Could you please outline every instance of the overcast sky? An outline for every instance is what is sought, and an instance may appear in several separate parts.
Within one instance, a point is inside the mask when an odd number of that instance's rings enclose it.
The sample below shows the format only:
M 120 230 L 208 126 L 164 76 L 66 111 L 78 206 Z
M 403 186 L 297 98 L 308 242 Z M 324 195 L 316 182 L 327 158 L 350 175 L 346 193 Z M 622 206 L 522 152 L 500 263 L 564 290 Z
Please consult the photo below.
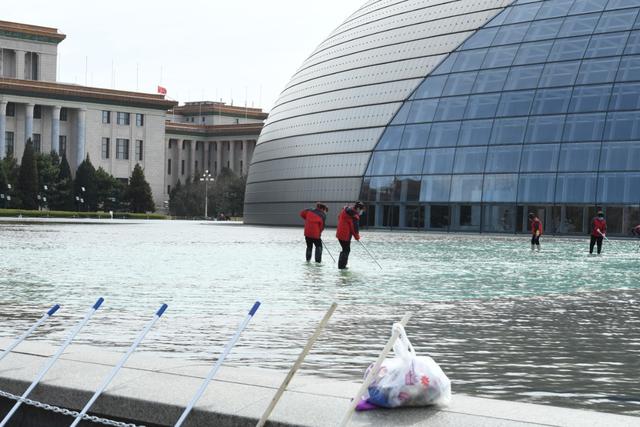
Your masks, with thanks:
M 101 2 L 82 0 L 20 0 L 3 9 L 0 19 L 57 28 L 68 37 L 59 45 L 58 81 L 101 87 L 155 92 L 158 83 L 167 88 L 169 97 L 181 101 L 220 100 L 244 106 L 246 92 L 249 106 L 259 106 L 266 110 L 271 109 L 281 90 L 302 62 L 327 35 L 363 4 L 366 0 L 325 0 L 319 1 L 297 0 L 172 0 L 110 0 Z

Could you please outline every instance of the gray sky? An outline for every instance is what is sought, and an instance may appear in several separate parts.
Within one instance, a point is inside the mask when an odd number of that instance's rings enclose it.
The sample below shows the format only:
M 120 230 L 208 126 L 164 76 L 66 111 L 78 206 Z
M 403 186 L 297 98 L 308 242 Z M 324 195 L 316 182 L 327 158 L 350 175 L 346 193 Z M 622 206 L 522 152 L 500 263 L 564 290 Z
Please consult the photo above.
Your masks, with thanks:
M 362 4 L 365 0 L 327 0 L 319 1 L 297 0 L 189 0 L 177 1 L 155 0 L 110 0 L 101 2 L 84 0 L 20 0 L 3 9 L 0 19 L 57 28 L 68 37 L 59 46 L 59 81 L 109 88 L 155 92 L 158 83 L 168 89 L 168 97 L 184 102 L 204 99 L 233 101 L 234 105 L 244 106 L 246 92 L 249 106 L 254 105 L 269 111 L 286 83 L 302 62 L 320 42 Z

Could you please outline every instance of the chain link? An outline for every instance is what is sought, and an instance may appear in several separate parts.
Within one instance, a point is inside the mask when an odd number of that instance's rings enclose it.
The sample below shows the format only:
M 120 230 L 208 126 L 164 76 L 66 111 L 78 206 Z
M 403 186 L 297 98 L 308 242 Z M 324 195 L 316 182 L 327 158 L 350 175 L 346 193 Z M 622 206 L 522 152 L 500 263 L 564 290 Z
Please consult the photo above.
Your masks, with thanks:
M 81 413 L 75 411 L 26 398 L 25 398 L 0 390 L 0 396 L 17 401 L 21 401 L 25 404 L 38 408 L 69 416 L 76 417 Z M 125 423 L 86 414 L 81 419 L 109 426 L 118 427 L 144 427 L 144 426 L 131 423 Z

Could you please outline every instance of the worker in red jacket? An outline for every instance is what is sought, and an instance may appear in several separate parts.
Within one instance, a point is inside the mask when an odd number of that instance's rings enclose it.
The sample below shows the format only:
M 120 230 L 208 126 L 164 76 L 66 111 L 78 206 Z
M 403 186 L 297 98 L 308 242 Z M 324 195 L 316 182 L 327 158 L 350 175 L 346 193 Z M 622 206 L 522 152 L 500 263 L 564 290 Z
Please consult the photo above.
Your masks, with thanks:
M 542 223 L 540 219 L 533 213 L 529 213 L 529 219 L 531 230 L 532 237 L 531 240 L 531 249 L 532 251 L 537 248 L 538 251 L 540 251 L 540 244 L 539 239 L 542 234 L 543 230 Z
M 311 259 L 313 247 L 315 245 L 315 262 L 320 263 L 322 258 L 322 245 L 321 234 L 324 229 L 326 220 L 326 214 L 328 211 L 328 207 L 322 203 L 317 203 L 315 209 L 306 209 L 300 212 L 300 216 L 305 220 L 304 233 L 306 244 L 306 259 L 308 263 Z
M 336 232 L 336 236 L 341 246 L 342 250 L 339 255 L 338 266 L 339 269 L 343 269 L 347 268 L 348 259 L 350 251 L 351 238 L 353 237 L 357 240 L 360 240 L 359 229 L 359 219 L 365 206 L 360 202 L 356 202 L 353 206 L 345 206 L 340 213 L 338 219 L 338 223 Z
M 597 253 L 600 254 L 601 252 L 603 240 L 606 235 L 607 229 L 607 225 L 602 210 L 599 210 L 596 217 L 593 218 L 591 222 L 590 254 L 594 253 L 593 252 L 594 246 L 597 242 Z

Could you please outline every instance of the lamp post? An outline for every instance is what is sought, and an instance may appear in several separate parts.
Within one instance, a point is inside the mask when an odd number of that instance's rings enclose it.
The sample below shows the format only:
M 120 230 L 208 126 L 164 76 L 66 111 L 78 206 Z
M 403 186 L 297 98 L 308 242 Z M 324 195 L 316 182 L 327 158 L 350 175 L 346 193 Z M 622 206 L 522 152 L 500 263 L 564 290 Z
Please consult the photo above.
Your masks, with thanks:
M 12 187 L 11 188 L 11 184 L 7 184 L 7 186 L 6 190 L 1 193 L 0 196 L 0 200 L 2 200 L 3 204 L 3 208 L 8 208 L 9 202 L 10 201 L 11 201 L 10 191 Z
M 38 194 L 37 195 L 38 205 L 38 209 L 41 210 L 47 206 L 47 200 L 46 193 L 45 193 L 48 189 L 48 185 L 43 185 L 43 192 Z
M 80 211 L 80 206 L 85 203 L 84 202 L 85 188 L 86 187 L 81 187 L 81 192 L 83 192 L 79 195 L 76 195 L 75 198 L 77 205 L 77 210 Z
M 204 212 L 204 216 L 206 220 L 208 217 L 208 182 L 212 182 L 216 180 L 214 179 L 207 169 L 205 171 L 201 178 L 200 177 L 200 181 L 204 181 L 205 189 L 205 195 Z

